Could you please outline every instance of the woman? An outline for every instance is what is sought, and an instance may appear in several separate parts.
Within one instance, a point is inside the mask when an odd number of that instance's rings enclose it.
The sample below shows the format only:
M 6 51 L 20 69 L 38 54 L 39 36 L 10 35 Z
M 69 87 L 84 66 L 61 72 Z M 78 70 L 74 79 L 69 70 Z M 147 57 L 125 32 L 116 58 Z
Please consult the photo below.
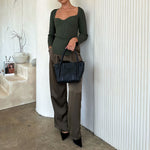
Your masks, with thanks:
M 48 43 L 50 58 L 49 64 L 50 70 L 49 74 L 50 76 L 50 86 L 51 98 L 54 110 L 54 123 L 55 127 L 59 129 L 61 134 L 62 140 L 66 139 L 69 135 L 69 133 L 72 137 L 74 143 L 79 146 L 82 147 L 81 133 L 80 128 L 80 120 L 81 102 L 82 80 L 82 78 L 80 82 L 69 83 L 69 103 L 67 103 L 67 84 L 65 83 L 57 83 L 53 66 L 53 64 L 58 63 L 61 59 L 63 53 L 66 48 L 67 50 L 63 59 L 64 61 L 68 61 L 73 62 L 77 61 L 75 53 L 72 51 L 76 50 L 78 55 L 79 61 L 83 60 L 80 54 L 80 44 L 87 39 L 88 35 L 87 32 L 86 19 L 84 11 L 81 7 L 77 7 L 73 6 L 70 2 L 70 0 L 57 0 L 61 3 L 61 7 L 58 9 L 53 9 L 50 14 L 50 21 L 48 39 Z M 79 35 L 77 35 L 78 31 L 79 29 Z

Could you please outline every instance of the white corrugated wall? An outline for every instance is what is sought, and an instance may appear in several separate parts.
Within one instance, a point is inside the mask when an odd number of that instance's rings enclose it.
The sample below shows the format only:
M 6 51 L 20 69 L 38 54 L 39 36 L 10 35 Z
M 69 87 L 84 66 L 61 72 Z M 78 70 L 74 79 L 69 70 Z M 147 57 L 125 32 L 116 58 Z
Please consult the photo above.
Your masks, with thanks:
M 149 0 L 95 0 L 95 21 L 94 66 L 94 83 L 95 109 L 94 133 L 101 138 L 119 150 L 150 150 L 150 109 L 150 39 L 150 4 Z

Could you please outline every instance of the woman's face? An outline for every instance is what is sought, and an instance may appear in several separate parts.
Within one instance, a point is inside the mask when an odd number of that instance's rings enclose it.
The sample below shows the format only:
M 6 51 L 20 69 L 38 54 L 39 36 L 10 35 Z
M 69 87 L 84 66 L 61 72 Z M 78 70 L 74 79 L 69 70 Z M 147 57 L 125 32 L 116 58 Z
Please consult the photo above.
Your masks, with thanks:
M 58 0 L 58 2 L 61 2 L 59 3 L 64 4 L 70 0 Z

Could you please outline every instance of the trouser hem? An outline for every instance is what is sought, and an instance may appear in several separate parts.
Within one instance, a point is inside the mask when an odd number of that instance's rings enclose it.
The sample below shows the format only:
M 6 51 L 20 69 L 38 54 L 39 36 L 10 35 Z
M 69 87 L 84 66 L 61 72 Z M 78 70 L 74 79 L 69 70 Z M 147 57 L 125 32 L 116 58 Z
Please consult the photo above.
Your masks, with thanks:
M 68 129 L 64 128 L 62 128 L 58 126 L 55 124 L 54 123 L 54 127 L 60 130 L 69 131 Z

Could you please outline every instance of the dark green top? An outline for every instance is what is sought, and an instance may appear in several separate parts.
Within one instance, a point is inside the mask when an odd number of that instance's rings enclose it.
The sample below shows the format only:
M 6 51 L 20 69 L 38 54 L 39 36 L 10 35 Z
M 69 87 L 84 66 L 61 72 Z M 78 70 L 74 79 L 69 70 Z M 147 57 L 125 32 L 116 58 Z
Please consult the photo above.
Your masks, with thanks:
M 78 7 L 78 13 L 77 15 L 71 16 L 63 20 L 59 18 L 55 18 L 55 14 L 58 9 L 53 9 L 50 14 L 49 35 L 48 33 L 48 47 L 51 46 L 52 46 L 53 53 L 60 55 L 62 55 L 69 41 L 72 37 L 77 37 L 78 39 L 78 43 L 77 41 L 76 46 L 80 44 L 87 39 L 88 35 L 87 32 L 87 28 L 86 19 L 84 11 L 81 7 Z M 73 51 L 67 50 L 65 54 L 66 55 L 68 55 Z M 79 33 L 78 35 L 78 31 L 79 29 Z

